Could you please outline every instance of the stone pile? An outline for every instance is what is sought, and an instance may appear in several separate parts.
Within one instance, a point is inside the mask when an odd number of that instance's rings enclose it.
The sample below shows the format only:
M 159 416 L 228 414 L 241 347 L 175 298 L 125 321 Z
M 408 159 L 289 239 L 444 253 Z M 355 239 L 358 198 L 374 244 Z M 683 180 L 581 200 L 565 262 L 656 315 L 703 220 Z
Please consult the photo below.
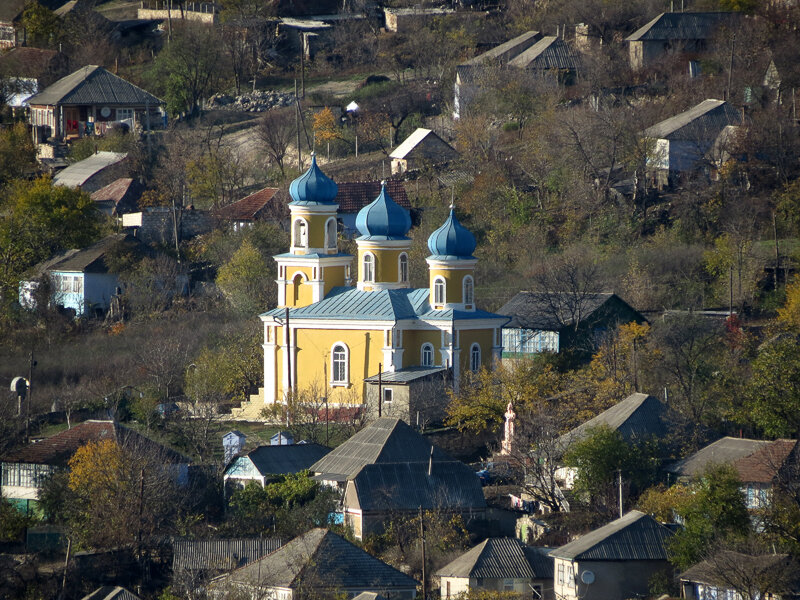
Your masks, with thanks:
M 292 105 L 295 101 L 295 97 L 293 93 L 286 93 L 264 90 L 265 91 L 258 90 L 254 92 L 248 92 L 238 96 L 233 96 L 222 93 L 215 94 L 208 99 L 207 108 L 229 110 L 247 112 L 264 112 L 273 108 Z

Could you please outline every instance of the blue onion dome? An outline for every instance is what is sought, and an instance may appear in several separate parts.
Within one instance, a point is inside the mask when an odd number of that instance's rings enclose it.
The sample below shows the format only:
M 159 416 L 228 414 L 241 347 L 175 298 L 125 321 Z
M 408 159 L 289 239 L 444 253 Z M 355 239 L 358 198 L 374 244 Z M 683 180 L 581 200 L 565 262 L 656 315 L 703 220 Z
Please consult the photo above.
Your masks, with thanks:
M 398 239 L 407 239 L 406 235 L 411 227 L 411 219 L 408 211 L 393 200 L 386 190 L 386 183 L 382 181 L 380 194 L 375 200 L 361 209 L 356 218 L 356 227 L 361 235 L 361 239 L 387 240 Z
M 455 259 L 471 259 L 476 246 L 476 239 L 469 230 L 462 226 L 456 217 L 452 206 L 449 216 L 442 226 L 433 232 L 428 239 L 428 248 L 434 258 Z
M 311 154 L 311 164 L 308 170 L 290 184 L 289 191 L 292 201 L 290 204 L 299 205 L 334 204 L 338 192 L 338 188 L 337 184 L 323 173 L 321 169 L 317 166 L 315 154 Z

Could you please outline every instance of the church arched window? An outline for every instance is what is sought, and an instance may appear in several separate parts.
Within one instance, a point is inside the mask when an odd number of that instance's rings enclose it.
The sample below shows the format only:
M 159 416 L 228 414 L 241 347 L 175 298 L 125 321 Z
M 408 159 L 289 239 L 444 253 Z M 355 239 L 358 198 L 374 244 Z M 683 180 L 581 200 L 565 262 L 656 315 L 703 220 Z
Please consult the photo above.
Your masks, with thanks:
M 446 284 L 444 278 L 439 277 L 434 280 L 434 303 L 437 305 L 442 305 L 446 303 Z
M 296 219 L 294 222 L 294 245 L 298 247 L 307 248 L 308 246 L 308 225 L 304 219 Z
M 401 253 L 398 260 L 398 276 L 399 282 L 404 283 L 408 282 L 408 255 L 405 253 Z
M 480 369 L 481 363 L 481 349 L 478 343 L 474 343 L 471 348 L 470 355 L 470 370 L 475 373 Z
M 363 266 L 363 276 L 364 282 L 375 282 L 375 257 L 369 253 L 365 253 L 362 260 Z
M 434 364 L 433 355 L 434 357 L 434 348 L 432 344 L 428 343 L 424 343 L 421 348 L 421 365 L 427 367 L 432 367 Z
M 331 249 L 335 249 L 337 246 L 337 223 L 336 219 L 332 217 L 326 223 L 326 232 L 325 236 L 326 242 L 326 248 Z
M 343 343 L 337 343 L 332 347 L 331 356 L 331 385 L 345 385 L 349 384 L 349 348 Z
M 466 305 L 472 305 L 474 302 L 474 282 L 472 276 L 466 275 L 463 280 L 463 303 Z

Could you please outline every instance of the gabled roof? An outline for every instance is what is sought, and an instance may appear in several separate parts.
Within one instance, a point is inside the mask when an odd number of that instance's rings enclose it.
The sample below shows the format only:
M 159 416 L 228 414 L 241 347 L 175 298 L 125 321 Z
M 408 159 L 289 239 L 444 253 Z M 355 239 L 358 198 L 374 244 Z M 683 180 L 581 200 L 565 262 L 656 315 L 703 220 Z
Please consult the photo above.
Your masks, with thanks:
M 433 462 L 452 460 L 446 453 L 438 448 L 400 419 L 384 417 L 372 422 L 310 467 L 310 471 L 327 475 L 337 475 L 344 479 L 354 476 L 364 465 L 377 463 L 422 462 L 427 466 L 433 448 Z
M 390 153 L 390 158 L 397 159 L 403 159 L 415 149 L 419 146 L 432 141 L 436 143 L 437 147 L 450 152 L 454 157 L 458 156 L 458 152 L 433 131 L 429 129 L 421 128 L 417 128 L 414 132 L 407 137 L 401 144 Z
M 364 464 L 348 483 L 344 501 L 351 508 L 357 508 L 363 511 L 378 511 L 395 510 L 412 511 L 419 508 L 453 510 L 483 509 L 486 505 L 480 481 L 475 472 L 459 461 L 436 461 L 431 464 L 427 462 L 404 462 Z
M 483 310 L 467 311 L 450 309 L 435 310 L 430 307 L 429 300 L 430 292 L 428 288 L 409 288 L 374 291 L 364 291 L 351 287 L 336 287 L 331 290 L 323 300 L 306 306 L 290 309 L 290 319 L 327 319 L 340 320 L 393 321 L 409 319 L 435 320 L 502 319 L 506 318 Z M 267 317 L 282 317 L 286 310 L 282 308 L 276 308 L 260 315 Z M 289 254 L 280 256 L 294 256 Z M 303 255 L 307 257 L 316 255 Z
M 111 204 L 115 210 L 133 210 L 137 208 L 138 200 L 144 190 L 144 186 L 137 181 L 131 178 L 120 178 L 96 191 L 91 194 L 92 201 L 99 204 Z
M 789 554 L 770 554 L 755 556 L 722 549 L 713 559 L 703 561 L 689 568 L 679 576 L 680 580 L 695 583 L 701 583 L 722 589 L 731 588 L 731 579 L 727 575 L 731 572 L 742 574 L 748 573 L 763 581 L 774 581 L 773 587 L 764 590 L 776 595 L 793 597 L 800 589 L 800 566 Z
M 233 583 L 266 588 L 276 587 L 296 589 L 308 585 L 315 589 L 338 590 L 368 590 L 373 591 L 407 589 L 415 589 L 418 584 L 415 580 L 326 529 L 316 528 L 296 538 L 272 553 L 232 572 L 223 578 Z
M 548 579 L 553 577 L 553 559 L 546 554 L 552 549 L 526 546 L 516 538 L 489 538 L 473 548 L 436 572 L 438 577 L 489 578 Z
M 713 33 L 715 27 L 719 25 L 721 21 L 735 17 L 735 13 L 727 12 L 683 12 L 679 13 L 662 13 L 649 22 L 624 40 L 628 42 L 637 41 L 670 40 L 701 40 L 708 39 Z
M 91 593 L 83 597 L 82 600 L 140 600 L 139 597 L 129 591 L 125 588 L 120 586 L 102 586 Z
M 189 458 L 118 423 L 110 421 L 89 420 L 42 440 L 19 449 L 8 454 L 3 458 L 4 462 L 48 465 L 62 467 L 66 465 L 77 449 L 89 442 L 95 442 L 106 439 L 113 439 L 120 444 L 146 448 L 163 455 L 164 462 L 173 463 L 190 463 Z
M 565 434 L 559 439 L 559 443 L 566 447 L 586 437 L 593 428 L 604 426 L 619 432 L 626 441 L 645 439 L 652 436 L 659 437 L 665 435 L 666 429 L 663 419 L 665 414 L 665 406 L 656 397 L 641 393 L 634 393 L 610 408 Z
M 36 78 L 42 75 L 50 67 L 50 62 L 58 53 L 58 51 L 24 46 L 15 47 L 0 55 L 0 72 L 7 76 L 14 77 L 29 77 Z
M 501 62 L 506 62 L 513 58 L 534 44 L 541 38 L 541 34 L 537 31 L 528 31 L 491 49 L 463 63 L 458 67 L 467 66 L 475 66 L 494 61 Z
M 23 10 L 28 0 L 3 0 L 0 4 L 0 23 L 11 23 Z
M 267 187 L 251 194 L 240 200 L 220 208 L 215 211 L 215 216 L 220 219 L 232 221 L 252 221 L 256 220 L 267 205 L 279 191 L 279 188 L 271 188 Z
M 162 101 L 146 91 L 98 66 L 90 65 L 81 68 L 57 81 L 28 100 L 30 105 L 101 105 L 124 106 L 142 106 L 149 105 L 154 108 L 160 105 Z
M 307 469 L 330 452 L 330 448 L 314 443 L 305 443 L 303 444 L 266 445 L 251 450 L 245 455 L 252 463 L 261 475 L 298 473 Z
M 508 66 L 534 70 L 546 70 L 551 69 L 574 70 L 578 68 L 580 60 L 577 53 L 562 39 L 555 36 L 546 36 L 529 48 L 510 61 Z
M 740 459 L 751 455 L 771 443 L 767 441 L 729 437 L 725 437 L 706 446 L 695 453 L 669 466 L 666 470 L 679 476 L 688 477 L 695 477 L 703 474 L 711 464 L 731 464 Z
M 757 450 L 753 453 L 734 462 L 734 467 L 737 471 L 742 482 L 747 483 L 758 483 L 771 484 L 779 474 L 779 472 L 787 462 L 797 445 L 797 440 L 782 439 L 773 442 Z
M 355 213 L 374 201 L 381 191 L 381 181 L 357 181 L 355 182 L 338 182 L 338 192 L 336 200 L 339 206 L 339 213 Z M 395 179 L 385 180 L 386 190 L 395 202 L 407 210 L 411 210 L 411 204 L 406 193 L 403 182 Z
M 666 543 L 673 534 L 670 530 L 658 523 L 651 516 L 635 510 L 612 522 L 550 552 L 551 557 L 575 560 L 667 560 Z
M 740 125 L 742 120 L 739 111 L 723 100 L 707 99 L 690 109 L 651 126 L 643 132 L 644 136 L 654 139 L 680 140 L 697 141 L 714 140 L 727 125 Z
M 637 314 L 635 310 L 613 293 L 588 293 L 577 301 L 569 293 L 549 292 L 520 291 L 496 312 L 512 318 L 505 327 L 552 331 L 556 331 L 574 324 L 574 317 L 571 313 L 576 307 L 580 308 L 580 312 L 582 321 L 590 320 L 594 314 L 608 303 L 612 302 L 617 303 Z M 642 321 L 646 320 L 640 315 Z
M 123 161 L 127 158 L 127 153 L 121 153 L 106 151 L 99 151 L 84 159 L 74 163 L 57 173 L 53 179 L 54 185 L 60 185 L 73 188 L 82 186 L 92 177 L 104 169 Z
M 236 538 L 232 539 L 206 539 L 202 540 L 186 539 L 177 539 L 172 541 L 173 553 L 173 571 L 184 570 L 228 570 L 243 566 L 280 548 L 282 544 L 280 538 L 259 538 L 253 539 Z
M 85 249 L 71 249 L 36 266 L 31 270 L 36 277 L 47 272 L 84 272 L 103 273 L 108 272 L 108 267 L 105 261 L 106 254 L 122 244 L 135 248 L 141 244 L 134 237 L 124 233 L 110 235 Z

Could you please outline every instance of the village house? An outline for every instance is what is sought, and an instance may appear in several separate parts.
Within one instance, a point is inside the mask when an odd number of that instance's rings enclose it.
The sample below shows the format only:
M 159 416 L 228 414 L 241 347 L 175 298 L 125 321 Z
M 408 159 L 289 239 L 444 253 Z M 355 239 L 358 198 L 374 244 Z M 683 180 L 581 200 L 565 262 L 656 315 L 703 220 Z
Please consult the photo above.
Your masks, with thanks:
M 651 577 L 662 573 L 667 575 L 671 574 L 666 546 L 673 533 L 647 514 L 634 510 L 620 518 L 550 552 L 550 556 L 554 558 L 554 597 L 564 600 L 624 600 L 630 598 L 648 596 Z
M 91 193 L 91 198 L 98 210 L 106 216 L 120 216 L 127 213 L 138 211 L 138 203 L 145 188 L 140 182 L 132 178 L 120 178 L 113 181 L 107 185 Z
M 580 63 L 580 58 L 577 52 L 567 43 L 557 36 L 545 36 L 531 46 L 506 63 L 511 67 L 525 70 L 528 74 L 540 78 L 548 78 L 554 83 L 565 85 L 570 85 L 575 83 Z
M 5 79 L 6 92 L 8 105 L 15 108 L 21 108 L 26 104 L 28 99 L 39 91 L 67 73 L 69 61 L 65 54 L 55 50 L 18 46 L 0 54 L 0 73 Z
M 0 466 L 2 473 L 0 495 L 9 500 L 18 508 L 24 512 L 29 513 L 37 509 L 39 492 L 46 477 L 56 471 L 66 469 L 70 459 L 80 447 L 88 443 L 108 439 L 114 440 L 120 445 L 142 449 L 155 453 L 163 459 L 163 463 L 178 483 L 186 483 L 188 479 L 188 458 L 114 421 L 89 420 L 37 442 L 28 445 L 3 456 Z
M 112 183 L 124 175 L 128 174 L 127 154 L 107 151 L 99 151 L 82 160 L 73 163 L 57 173 L 53 179 L 53 184 L 73 188 L 79 188 L 84 191 L 91 194 Z
M 735 469 L 742 483 L 742 489 L 748 510 L 757 510 L 769 506 L 774 486 L 781 480 L 786 481 L 796 479 L 799 470 L 797 440 L 781 439 L 772 441 L 725 437 L 706 446 L 690 456 L 667 467 L 667 471 L 679 482 L 686 482 L 702 477 L 708 469 L 715 465 L 730 465 Z
M 299 473 L 308 469 L 328 453 L 330 449 L 319 444 L 306 442 L 299 444 L 281 444 L 260 446 L 249 451 L 245 454 L 234 458 L 225 469 L 223 476 L 226 494 L 237 488 L 243 488 L 249 481 L 255 481 L 263 487 L 272 479 L 279 475 Z
M 458 598 L 472 590 L 482 590 L 512 594 L 516 597 L 533 600 L 553 600 L 553 558 L 548 555 L 550 548 L 526 546 L 515 538 L 488 538 L 437 571 L 436 576 L 440 577 L 440 593 L 442 600 L 450 600 Z
M 449 400 L 448 391 L 452 386 L 452 370 L 444 367 L 410 367 L 399 371 L 386 371 L 365 379 L 366 388 L 365 405 L 368 414 L 398 418 L 423 428 L 433 423 L 440 423 L 445 416 L 447 404 Z M 432 352 L 432 347 L 426 350 Z
M 629 47 L 629 60 L 632 69 L 637 70 L 649 67 L 664 56 L 679 55 L 687 60 L 694 60 L 702 56 L 710 50 L 713 37 L 718 27 L 726 22 L 734 19 L 738 15 L 728 12 L 667 12 L 657 16 L 625 39 Z
M 27 101 L 30 108 L 29 123 L 33 126 L 47 126 L 53 138 L 57 140 L 73 139 L 91 135 L 103 135 L 111 127 L 123 124 L 132 130 L 138 127 L 149 130 L 162 124 L 162 101 L 151 94 L 98 66 L 90 65 L 79 69 L 42 90 Z
M 244 566 L 282 547 L 281 539 L 276 538 L 262 537 L 253 539 L 241 538 L 192 539 L 173 539 L 171 544 L 173 557 L 172 564 L 173 574 L 190 573 L 196 579 L 219 575 L 223 572 Z
M 738 110 L 723 100 L 707 99 L 690 109 L 660 122 L 643 131 L 643 137 L 653 145 L 647 161 L 648 172 L 658 187 L 664 188 L 674 184 L 678 176 L 706 166 L 714 169 L 719 166 L 708 153 L 713 149 L 718 157 L 724 150 L 717 141 L 723 133 L 730 142 L 729 127 L 742 125 L 742 115 Z
M 322 528 L 315 528 L 289 542 L 273 552 L 214 580 L 209 585 L 209 591 L 212 597 L 224 597 L 228 593 L 236 592 L 254 600 L 266 597 L 282 600 L 306 600 L 311 598 L 334 597 L 338 594 L 351 598 L 363 592 L 374 592 L 389 600 L 413 600 L 416 596 L 417 581 L 364 551 L 338 535 Z
M 27 32 L 22 22 L 22 14 L 31 0 L 3 0 L 0 3 L 0 51 L 19 46 L 25 46 L 27 43 Z M 64 5 L 68 3 L 68 0 L 37 0 L 38 4 L 50 10 L 58 11 Z
M 393 175 L 405 173 L 432 165 L 439 165 L 458 158 L 459 154 L 453 147 L 431 130 L 423 128 L 418 128 L 410 135 L 396 148 L 390 153 L 391 163 L 391 170 Z
M 521 291 L 498 310 L 498 314 L 507 316 L 511 320 L 502 329 L 503 360 L 523 359 L 542 352 L 558 353 L 567 350 L 576 350 L 584 353 L 593 351 L 604 336 L 614 331 L 618 325 L 632 322 L 643 323 L 647 320 L 637 311 L 613 293 L 596 293 L 574 294 L 566 292 L 545 292 Z
M 235 232 L 251 226 L 259 221 L 275 220 L 279 222 L 285 211 L 279 210 L 283 207 L 273 200 L 281 191 L 277 188 L 268 187 L 257 191 L 237 201 L 217 209 L 213 213 L 216 219 L 230 225 Z
M 470 59 L 456 67 L 456 74 L 453 113 L 455 120 L 465 114 L 469 106 L 484 89 L 493 72 L 506 66 L 508 62 L 538 42 L 543 37 L 539 31 L 528 31 L 522 34 Z
M 104 314 L 110 307 L 112 298 L 120 293 L 118 273 L 112 272 L 106 259 L 113 253 L 125 249 L 129 251 L 138 252 L 141 246 L 137 240 L 125 234 L 113 234 L 86 248 L 69 250 L 42 263 L 33 268 L 30 278 L 20 282 L 19 301 L 22 308 L 35 309 L 37 300 L 37 292 L 44 276 L 48 277 L 50 284 L 50 300 L 54 305 L 74 312 L 76 316 L 91 316 Z
M 475 237 L 459 223 L 454 211 L 428 239 L 429 287 L 417 289 L 410 288 L 409 261 L 411 219 L 407 210 L 395 203 L 384 186 L 376 199 L 360 211 L 356 219 L 358 255 L 357 278 L 351 271 L 352 256 L 338 251 L 337 202 L 338 186 L 320 171 L 313 156 L 310 169 L 290 185 L 291 252 L 274 257 L 278 264 L 278 307 L 261 315 L 264 326 L 265 375 L 263 393 L 251 399 L 252 418 L 258 418 L 263 407 L 284 401 L 289 392 L 313 394 L 314 401 L 323 397 L 333 408 L 358 408 L 364 404 L 367 385 L 364 380 L 383 371 L 397 372 L 412 367 L 452 367 L 455 386 L 463 374 L 491 367 L 500 354 L 500 329 L 506 318 L 476 308 L 474 270 L 477 260 L 472 255 L 476 246 Z
M 751 598 L 763 598 L 773 600 L 786 600 L 800 596 L 800 566 L 789 554 L 770 554 L 755 556 L 727 550 L 722 550 L 703 561 L 691 567 L 680 575 L 681 598 L 685 600 L 709 600 L 714 599 L 737 600 L 747 600 Z

